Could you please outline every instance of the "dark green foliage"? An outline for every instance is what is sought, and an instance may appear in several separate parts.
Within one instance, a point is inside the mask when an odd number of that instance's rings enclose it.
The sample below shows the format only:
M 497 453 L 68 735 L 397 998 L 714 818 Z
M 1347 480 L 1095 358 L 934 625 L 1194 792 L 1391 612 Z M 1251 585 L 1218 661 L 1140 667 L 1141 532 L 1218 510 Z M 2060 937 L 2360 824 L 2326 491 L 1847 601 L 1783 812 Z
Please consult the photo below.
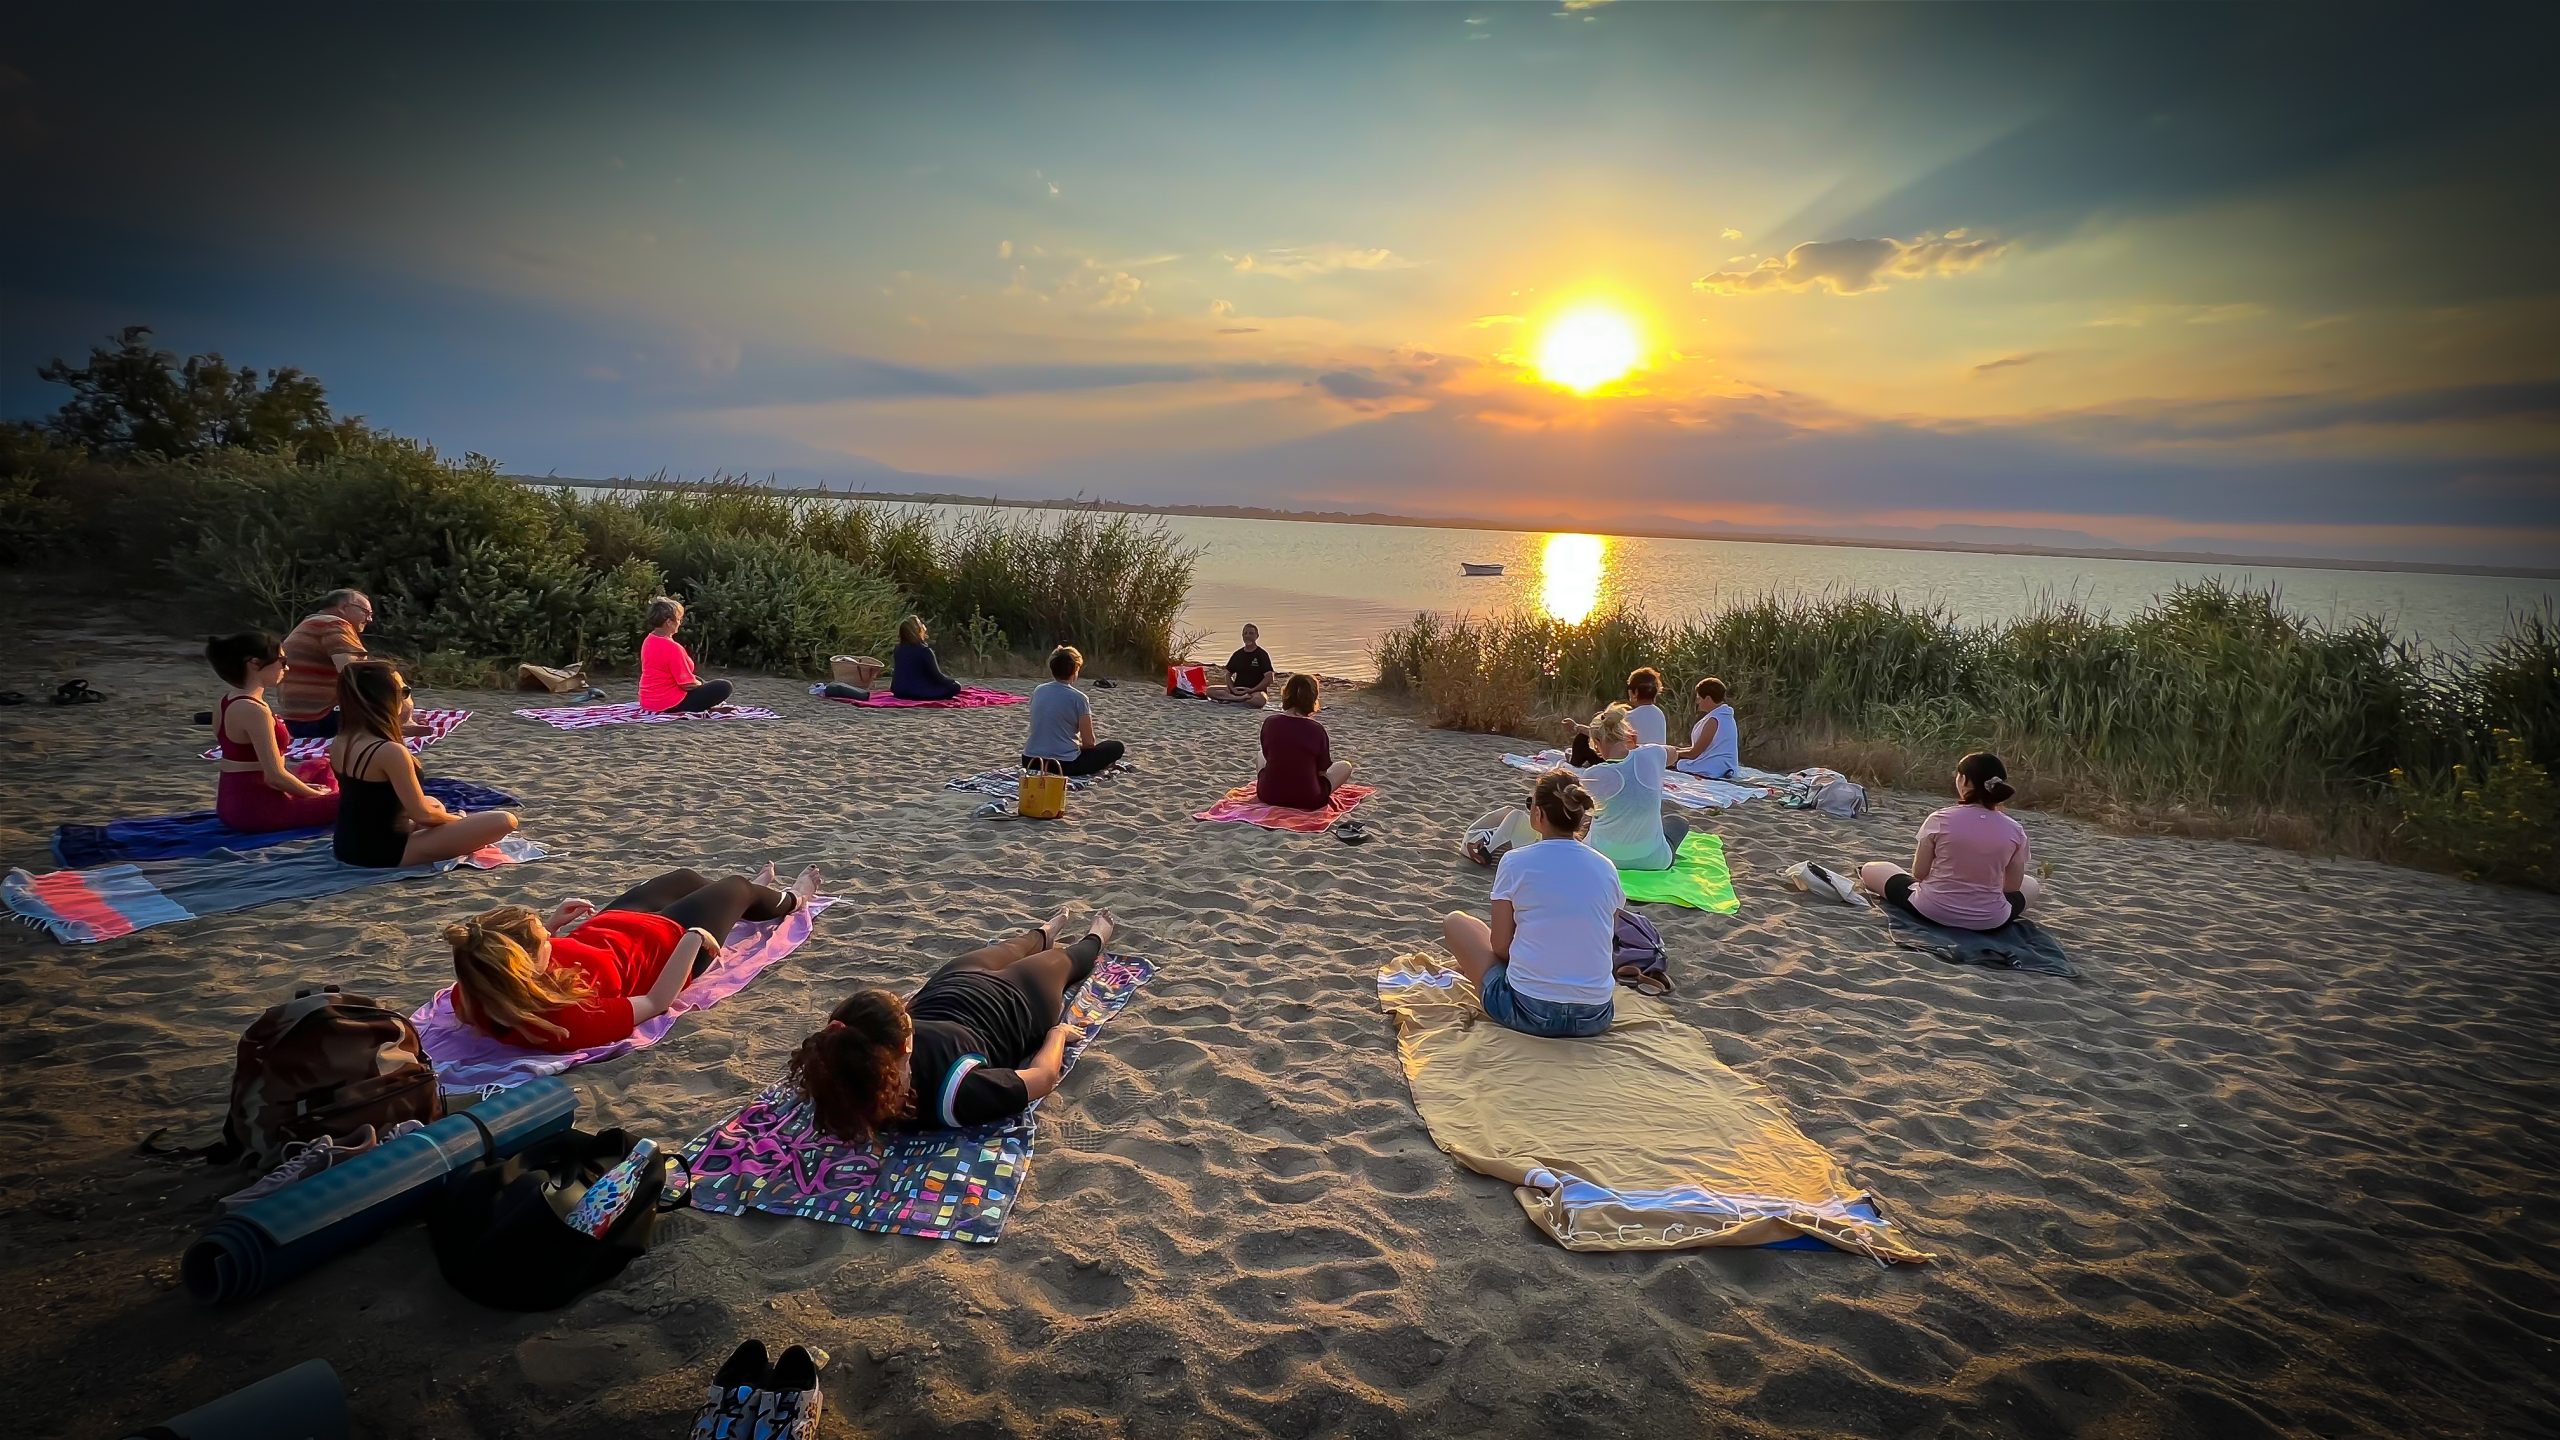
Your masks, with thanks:
M 182 459 L 229 447 L 311 460 L 338 453 L 368 434 L 360 419 L 334 419 L 320 382 L 295 368 L 235 369 L 217 353 L 179 358 L 149 345 L 149 328 L 137 326 L 125 328 L 112 345 L 93 348 L 88 365 L 75 367 L 60 358 L 37 370 L 40 378 L 69 386 L 74 395 L 45 425 L 54 438 L 107 459 L 147 458 Z

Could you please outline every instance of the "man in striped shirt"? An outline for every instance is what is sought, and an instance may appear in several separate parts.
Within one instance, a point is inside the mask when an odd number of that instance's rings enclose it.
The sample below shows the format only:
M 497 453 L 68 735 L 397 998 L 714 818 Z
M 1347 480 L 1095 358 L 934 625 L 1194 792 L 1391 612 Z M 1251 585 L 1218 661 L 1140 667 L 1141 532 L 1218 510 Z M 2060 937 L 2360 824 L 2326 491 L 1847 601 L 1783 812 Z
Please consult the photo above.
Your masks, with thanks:
M 361 591 L 342 589 L 329 593 L 319 611 L 301 621 L 282 644 L 288 670 L 272 696 L 274 711 L 295 738 L 331 738 L 337 733 L 339 721 L 337 709 L 338 672 L 351 663 L 369 658 L 360 634 L 376 618 L 370 601 Z

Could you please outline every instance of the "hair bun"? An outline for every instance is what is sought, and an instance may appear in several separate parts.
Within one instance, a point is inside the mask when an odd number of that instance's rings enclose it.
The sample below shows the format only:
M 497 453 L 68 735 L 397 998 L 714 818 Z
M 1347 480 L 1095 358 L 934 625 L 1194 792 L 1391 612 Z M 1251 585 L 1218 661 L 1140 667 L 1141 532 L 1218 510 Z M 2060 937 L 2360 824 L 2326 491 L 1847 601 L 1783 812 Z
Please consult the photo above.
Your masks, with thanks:
M 1992 777 L 1983 783 L 1983 791 L 1996 803 L 2001 803 L 2013 798 L 2016 791 L 2007 779 L 1999 777 Z

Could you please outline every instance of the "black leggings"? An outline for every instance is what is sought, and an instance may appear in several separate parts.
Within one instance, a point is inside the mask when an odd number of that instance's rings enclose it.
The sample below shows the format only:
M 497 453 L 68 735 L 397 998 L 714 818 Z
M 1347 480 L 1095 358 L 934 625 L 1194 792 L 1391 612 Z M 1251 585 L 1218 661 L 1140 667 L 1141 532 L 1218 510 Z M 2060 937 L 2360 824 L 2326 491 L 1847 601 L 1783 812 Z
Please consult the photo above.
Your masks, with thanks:
M 1107 771 L 1124 759 L 1126 749 L 1123 743 L 1115 739 L 1106 739 L 1093 746 L 1082 748 L 1075 758 L 1063 761 L 1049 760 L 1026 756 L 1022 760 L 1022 768 L 1028 771 L 1042 770 L 1052 763 L 1060 766 L 1065 774 L 1072 777 L 1090 776 Z
M 782 918 L 797 907 L 794 895 L 762 886 L 741 875 L 712 880 L 691 869 L 677 869 L 644 882 L 601 908 L 664 916 L 689 929 L 700 929 L 723 941 L 740 922 L 763 922 Z M 697 975 L 711 963 L 707 953 L 694 967 Z
M 689 689 L 683 699 L 669 708 L 668 713 L 688 713 L 705 711 L 727 701 L 733 692 L 732 683 L 724 678 L 701 683 Z
M 1911 898 L 1915 883 L 1908 872 L 1898 872 L 1886 882 L 1884 897 L 1887 902 L 1928 923 L 1943 926 L 1945 922 L 1936 921 L 1917 908 Z M 2025 914 L 2027 906 L 2026 898 L 2022 891 L 2003 892 L 2011 913 L 2004 925 L 2015 922 Z
M 1041 1019 L 1043 1030 L 1064 1020 L 1066 994 L 1089 979 L 1102 953 L 1101 939 L 1090 934 L 1071 945 L 1058 947 L 1036 929 L 1018 937 L 981 948 L 947 964 L 942 971 L 965 969 L 983 970 L 1006 978 L 1031 1002 L 1035 1018 Z

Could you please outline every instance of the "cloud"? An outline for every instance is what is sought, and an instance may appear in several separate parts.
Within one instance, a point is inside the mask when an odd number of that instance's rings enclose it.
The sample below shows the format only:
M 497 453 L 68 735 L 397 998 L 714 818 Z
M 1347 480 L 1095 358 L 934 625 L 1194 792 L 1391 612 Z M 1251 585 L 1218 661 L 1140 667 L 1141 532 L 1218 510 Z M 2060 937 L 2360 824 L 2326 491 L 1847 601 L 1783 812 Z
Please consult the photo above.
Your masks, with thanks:
M 1977 378 L 2002 370 L 2024 366 L 2049 358 L 2049 352 L 2037 351 L 2012 354 L 1974 366 L 1971 371 Z
M 1718 272 L 1693 281 L 1693 288 L 1710 294 L 1735 295 L 1773 291 L 1804 292 L 1820 288 L 1842 297 L 1884 289 L 1888 281 L 1966 274 L 1998 260 L 2012 248 L 2010 241 L 1971 236 L 1967 230 L 1959 229 L 1906 241 L 1888 237 L 1805 242 L 1748 270 Z
M 2081 409 L 2036 417 L 2037 423 L 2053 431 L 2092 443 L 2136 446 L 2157 443 L 2251 441 L 2361 427 L 2415 428 L 2496 423 L 2560 424 L 2560 380 L 2463 385 L 2394 392 L 2339 391 L 2286 394 L 2201 401 L 2147 402 Z
M 1360 247 L 1331 242 L 1308 247 L 1279 247 L 1256 253 L 1247 253 L 1232 262 L 1235 272 L 1292 280 L 1312 278 L 1348 271 L 1369 272 L 1410 268 L 1416 263 L 1382 247 Z
M 1209 315 L 1220 318 L 1232 317 L 1236 312 L 1236 308 L 1232 302 L 1222 299 L 1213 299 L 1209 306 Z
M 998 248 L 998 255 L 1000 259 L 1009 260 L 1013 257 L 1014 251 L 1013 243 L 1008 239 L 1000 241 Z
M 1738 230 L 1727 226 L 1719 232 L 1721 238 L 1727 241 L 1739 241 L 1744 238 L 1743 234 Z
M 1468 26 L 1483 26 L 1489 23 L 1490 16 L 1472 16 L 1465 19 L 1463 23 Z
M 1217 328 L 1214 333 L 1221 335 L 1239 335 L 1260 333 L 1260 327 L 1239 326 Z
M 1483 329 L 1519 325 L 1525 323 L 1524 317 L 1508 314 L 1490 314 L 1475 318 L 1470 324 L 1470 328 Z
M 2269 307 L 2253 302 L 2183 304 L 2163 303 L 2138 305 L 2110 313 L 2088 322 L 2090 326 L 2102 328 L 2142 328 L 2154 324 L 2217 325 L 2257 318 L 2269 314 Z
M 1034 175 L 1037 182 L 1044 184 L 1048 195 L 1052 197 L 1058 197 L 1062 193 L 1059 185 L 1054 180 L 1049 180 L 1041 170 L 1035 170 Z
M 1377 400 L 1398 393 L 1400 387 L 1372 373 L 1346 370 L 1337 370 L 1319 374 L 1312 383 L 1339 399 L 1352 400 Z

